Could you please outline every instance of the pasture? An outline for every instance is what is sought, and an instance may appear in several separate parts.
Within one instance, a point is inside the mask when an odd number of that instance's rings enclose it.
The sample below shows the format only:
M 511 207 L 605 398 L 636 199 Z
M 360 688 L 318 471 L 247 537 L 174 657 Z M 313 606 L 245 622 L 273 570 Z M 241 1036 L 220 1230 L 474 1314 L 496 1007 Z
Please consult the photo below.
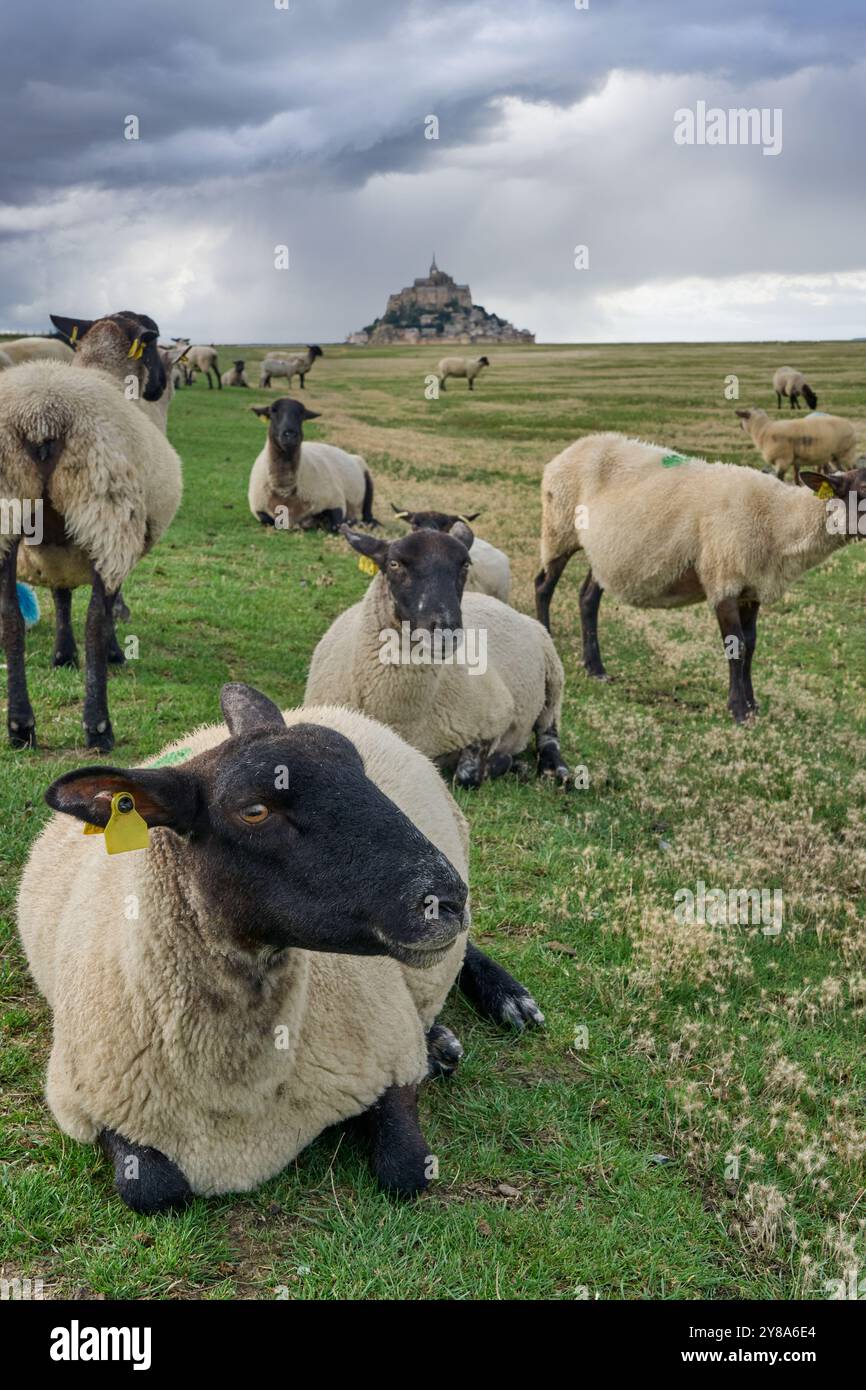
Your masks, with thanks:
M 3 996 L 0 1276 L 42 1278 L 46 1298 L 698 1299 L 828 1297 L 825 1282 L 864 1268 L 866 913 L 866 549 L 853 544 L 761 615 L 754 678 L 762 713 L 755 727 L 735 728 L 726 711 L 727 669 L 715 621 L 703 606 L 668 613 L 630 610 L 604 598 L 598 627 L 610 683 L 587 681 L 578 663 L 580 556 L 573 559 L 554 597 L 552 628 L 568 676 L 562 745 L 567 762 L 587 768 L 589 787 L 568 794 L 511 776 L 458 798 L 471 821 L 474 937 L 532 991 L 548 1018 L 545 1031 L 501 1036 L 453 997 L 443 1017 L 467 1049 L 454 1081 L 426 1086 L 420 1112 L 440 1178 L 416 1205 L 395 1205 L 379 1194 L 359 1152 L 329 1131 L 279 1177 L 251 1195 L 197 1202 L 180 1217 L 141 1218 L 120 1205 L 101 1154 L 61 1136 L 41 1096 L 50 1036 L 48 1012 L 28 976 L 13 925 L 14 892 L 28 848 L 47 814 L 41 795 L 52 778 L 86 760 L 80 730 L 81 673 L 51 670 L 51 597 L 29 639 L 28 669 L 42 747 L 33 753 L 0 751 L 0 826 Z M 375 514 L 397 535 L 390 505 L 483 512 L 476 529 L 511 556 L 517 606 L 532 613 L 540 514 L 539 480 L 545 463 L 579 434 L 609 428 L 751 467 L 762 462 L 734 418 L 735 405 L 773 410 L 772 369 L 788 361 L 807 369 L 823 410 L 851 417 L 866 445 L 866 344 L 494 348 L 472 395 L 456 380 L 437 402 L 424 399 L 424 372 L 434 370 L 437 350 L 324 348 L 302 398 L 322 415 L 307 433 L 364 454 L 376 480 Z M 265 431 L 246 407 L 285 391 L 209 390 L 201 378 L 172 403 L 168 433 L 185 461 L 185 500 L 170 533 L 124 587 L 139 656 L 110 677 L 116 765 L 133 765 L 198 723 L 216 721 L 222 681 L 248 680 L 284 706 L 300 703 L 313 644 L 368 581 L 342 539 L 261 529 L 246 508 L 247 478 Z M 782 893 L 782 930 L 677 922 L 674 895 L 698 886 Z M 221 346 L 221 368 L 243 355 L 253 383 L 262 351 Z M 728 375 L 739 376 L 739 401 L 724 399 Z M 641 518 L 626 519 L 632 544 L 641 546 Z M 80 635 L 86 598 L 79 590 L 73 615 Z

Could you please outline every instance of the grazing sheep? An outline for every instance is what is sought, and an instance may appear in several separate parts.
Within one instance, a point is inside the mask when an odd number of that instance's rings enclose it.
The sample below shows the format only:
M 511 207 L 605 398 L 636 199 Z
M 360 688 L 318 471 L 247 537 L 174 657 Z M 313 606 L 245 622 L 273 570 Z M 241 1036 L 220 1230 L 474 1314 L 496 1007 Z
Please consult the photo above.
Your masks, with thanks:
M 222 376 L 222 385 L 225 387 L 239 387 L 248 388 L 249 384 L 245 371 L 245 362 L 242 358 L 234 362 L 232 368 L 225 372 Z
M 59 338 L 53 337 L 27 337 L 2 343 L 2 350 L 14 365 L 36 360 L 51 359 L 70 362 L 74 355 L 73 348 Z
M 509 603 L 511 582 L 510 565 L 507 554 L 475 535 L 470 551 L 471 566 L 464 591 L 487 594 L 505 603 Z M 392 508 L 399 518 L 407 521 L 413 530 L 426 529 L 444 532 L 451 531 L 458 521 L 468 524 L 477 517 L 479 513 L 463 516 L 432 511 L 409 512 L 400 509 L 392 503 Z
M 798 420 L 771 421 L 764 410 L 736 410 L 742 429 L 747 433 L 767 464 L 776 470 L 777 477 L 783 478 L 793 464 L 795 484 L 800 482 L 800 466 L 822 467 L 834 462 L 840 470 L 853 466 L 857 456 L 856 434 L 850 422 L 840 417 L 821 413 Z
M 802 373 L 789 367 L 783 367 L 776 371 L 773 378 L 773 388 L 777 396 L 777 408 L 781 409 L 783 397 L 789 397 L 791 409 L 799 409 L 799 395 L 803 396 L 811 410 L 815 410 L 817 403 L 817 398 L 813 390 L 806 382 Z
M 535 732 L 539 773 L 567 779 L 558 743 L 564 673 L 551 638 L 538 623 L 486 594 L 464 593 L 474 533 L 460 520 L 449 534 L 420 529 L 390 543 L 341 528 L 350 545 L 379 569 L 363 600 L 340 615 L 318 644 L 312 657 L 304 704 L 341 703 L 388 724 L 465 787 L 478 787 L 484 778 L 504 775 Z
M 264 447 L 256 459 L 249 479 L 248 498 L 251 513 L 264 525 L 277 525 L 280 529 L 321 527 L 334 531 L 346 520 L 360 520 L 367 524 L 378 525 L 372 511 L 373 481 L 364 459 L 329 444 L 303 441 L 303 422 L 321 415 L 288 397 L 281 397 L 269 405 L 250 407 L 251 412 L 268 422 L 268 436 Z
M 306 375 L 311 369 L 316 358 L 325 355 L 319 345 L 308 345 L 304 354 L 297 355 L 287 358 L 279 354 L 268 354 L 262 362 L 260 369 L 260 388 L 270 388 L 272 377 L 287 378 L 287 388 L 291 389 L 292 379 L 295 374 L 299 374 L 300 389 L 304 388 Z
M 212 371 L 218 388 L 222 390 L 222 383 L 217 351 L 213 345 L 195 345 L 188 348 L 185 357 L 187 365 L 187 384 L 191 385 L 195 373 L 200 372 L 206 375 L 209 389 L 213 389 L 211 375 Z
M 428 1074 L 455 1068 L 461 1050 L 454 1036 L 434 1021 L 460 971 L 460 987 L 487 1018 L 519 1027 L 544 1021 L 533 999 L 511 976 L 466 942 L 468 834 L 464 817 L 430 764 L 388 729 L 346 709 L 296 709 L 285 713 L 248 685 L 229 684 L 221 692 L 226 725 L 199 728 L 143 768 L 84 767 L 58 778 L 45 794 L 53 815 L 32 849 L 18 896 L 18 924 L 31 969 L 53 1012 L 53 1041 L 45 1093 L 60 1128 L 79 1142 L 99 1142 L 114 1162 L 117 1190 L 130 1208 L 150 1213 L 184 1205 L 192 1196 L 250 1190 L 282 1170 L 328 1125 L 365 1114 L 373 1170 L 382 1188 L 405 1197 L 421 1192 L 430 1178 L 429 1150 L 418 1125 L 417 1087 Z M 148 849 L 109 855 L 99 835 L 82 836 L 81 823 L 100 827 L 122 818 L 128 800 L 151 829 Z
M 490 363 L 488 357 L 482 356 L 477 358 L 447 357 L 438 362 L 437 372 L 439 387 L 442 391 L 446 391 L 445 380 L 450 377 L 467 379 L 469 391 L 474 390 L 474 381 L 484 367 L 489 367 Z
M 41 518 L 41 537 L 33 544 L 18 530 L 0 530 L 0 611 L 8 674 L 8 735 L 13 748 L 33 747 L 36 742 L 35 722 L 26 684 L 24 627 L 16 595 L 16 579 L 52 588 L 56 612 L 55 666 L 77 665 L 77 651 L 71 625 L 71 590 L 89 584 L 92 591 L 87 617 L 84 722 L 87 746 L 106 752 L 114 745 L 107 700 L 107 662 L 123 662 L 113 629 L 114 604 L 124 579 L 170 524 L 181 497 L 181 461 L 158 430 L 125 399 L 123 373 L 146 373 L 140 394 L 154 400 L 165 386 L 165 369 L 155 347 L 157 332 L 135 315 L 124 313 L 78 327 L 82 345 L 73 362 L 34 361 L 0 373 L 0 497 L 14 499 Z M 89 364 L 105 370 L 80 370 Z
M 579 593 L 584 666 L 590 677 L 607 678 L 598 646 L 597 615 L 603 592 L 639 609 L 676 607 L 706 601 L 717 617 L 729 664 L 729 710 L 738 723 L 758 712 L 750 677 L 759 605 L 777 601 L 800 574 L 824 561 L 851 537 L 831 527 L 824 497 L 817 499 L 811 493 L 826 486 L 836 498 L 866 495 L 866 468 L 827 478 L 818 473 L 804 473 L 801 478 L 811 491 L 793 489 L 767 473 L 730 464 L 686 458 L 657 446 L 612 433 L 590 435 L 572 444 L 547 465 L 542 479 L 542 569 L 536 579 L 537 618 L 549 629 L 551 597 L 570 556 L 582 548 L 591 566 Z

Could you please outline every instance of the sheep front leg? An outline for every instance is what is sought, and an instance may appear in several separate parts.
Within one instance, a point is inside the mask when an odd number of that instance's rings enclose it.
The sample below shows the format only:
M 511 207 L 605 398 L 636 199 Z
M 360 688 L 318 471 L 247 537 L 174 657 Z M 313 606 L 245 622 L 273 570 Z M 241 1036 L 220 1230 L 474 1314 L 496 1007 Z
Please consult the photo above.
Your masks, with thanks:
M 544 1016 L 530 992 L 503 968 L 471 942 L 467 946 L 463 966 L 457 980 L 457 986 L 482 1017 L 496 1024 L 522 1031 L 529 1023 L 540 1027 L 544 1022 Z
M 535 578 L 536 608 L 537 620 L 550 632 L 550 605 L 554 591 L 571 555 L 565 554 L 553 558 L 547 565 Z
M 7 684 L 8 696 L 7 729 L 9 743 L 12 748 L 21 749 L 36 746 L 35 720 L 27 689 L 25 653 L 25 624 L 20 609 L 17 592 L 17 557 L 20 538 L 16 536 L 0 567 L 0 621 L 2 625 L 2 637 L 7 665 Z
M 759 707 L 754 695 L 751 676 L 752 661 L 756 645 L 756 631 L 757 619 L 760 606 L 759 601 L 744 601 L 739 606 L 739 614 L 745 642 L 745 651 L 743 669 L 743 681 L 746 700 L 750 710 L 754 714 L 758 714 Z
M 782 397 L 781 393 L 777 391 L 776 393 L 777 397 L 777 409 L 781 410 L 782 406 Z
M 111 610 L 115 594 L 107 594 L 102 578 L 94 568 L 92 580 L 92 592 L 87 614 L 85 644 L 85 694 L 83 720 L 86 736 L 86 746 L 102 752 L 109 752 L 115 744 L 109 715 L 107 697 L 107 654 L 108 640 L 111 629 Z
M 417 1104 L 418 1085 L 390 1086 L 365 1115 L 371 1145 L 370 1164 L 379 1186 L 390 1195 L 403 1198 L 416 1198 L 428 1185 L 436 1164 L 420 1129 Z
M 603 589 L 594 578 L 590 569 L 581 587 L 579 598 L 583 652 L 583 664 L 587 674 L 594 678 L 604 680 L 608 678 L 600 654 L 597 630 L 598 611 L 603 593 Z
M 55 608 L 55 647 L 52 659 L 52 667 L 78 667 L 78 653 L 71 621 L 72 591 L 67 588 L 56 588 L 51 591 Z
M 720 629 L 729 666 L 729 687 L 728 708 L 736 723 L 745 723 L 754 710 L 748 699 L 745 677 L 747 645 L 740 614 L 740 608 L 736 599 L 728 598 L 717 604 L 715 610 Z
M 136 1145 L 111 1129 L 103 1129 L 96 1140 L 114 1167 L 116 1190 L 126 1205 L 135 1211 L 144 1214 L 154 1214 L 184 1208 L 193 1197 L 191 1188 L 180 1168 L 157 1149 Z

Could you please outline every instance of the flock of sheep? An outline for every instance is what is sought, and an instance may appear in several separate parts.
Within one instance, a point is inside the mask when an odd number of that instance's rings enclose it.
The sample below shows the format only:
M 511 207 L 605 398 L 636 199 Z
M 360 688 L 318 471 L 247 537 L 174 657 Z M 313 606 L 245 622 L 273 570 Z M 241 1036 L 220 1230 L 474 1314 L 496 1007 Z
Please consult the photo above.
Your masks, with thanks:
M 55 813 L 31 851 L 21 884 L 17 919 L 30 966 L 55 1015 L 46 1095 L 61 1128 L 80 1141 L 99 1142 L 114 1164 L 116 1188 L 131 1208 L 149 1212 L 181 1206 L 194 1195 L 247 1190 L 282 1170 L 326 1125 L 360 1119 L 382 1188 L 407 1197 L 423 1190 L 432 1172 L 416 1109 L 420 1081 L 456 1069 L 463 1049 L 436 1017 L 455 981 L 486 1019 L 519 1028 L 544 1021 L 530 993 L 468 940 L 468 826 L 442 775 L 467 789 L 510 772 L 534 738 L 536 773 L 566 788 L 571 776 L 559 747 L 564 670 L 549 631 L 550 598 L 570 556 L 582 549 L 591 565 L 579 596 L 585 670 L 603 679 L 596 620 L 603 591 L 640 608 L 707 602 L 716 615 L 730 669 L 729 709 L 738 722 L 757 712 L 751 674 L 759 607 L 858 533 L 831 523 L 831 508 L 866 500 L 866 468 L 856 468 L 854 431 L 846 421 L 818 413 L 779 424 L 758 411 L 737 412 L 773 473 L 697 459 L 611 433 L 580 438 L 546 466 L 542 484 L 542 569 L 536 580 L 537 620 L 511 607 L 509 558 L 473 533 L 470 517 L 393 508 L 410 530 L 392 541 L 377 534 L 373 476 L 362 457 L 302 436 L 316 412 L 285 396 L 251 408 L 267 425 L 267 438 L 250 471 L 249 507 L 258 524 L 340 533 L 372 579 L 361 601 L 340 614 L 313 651 L 303 706 L 286 712 L 248 685 L 228 683 L 220 694 L 224 723 L 189 732 L 138 769 L 90 763 L 55 780 L 45 795 Z M 45 533 L 37 546 L 0 533 L 0 607 L 8 670 L 8 733 L 16 749 L 36 745 L 35 720 L 27 690 L 19 579 L 52 588 L 56 612 L 55 665 L 78 661 L 70 620 L 71 590 L 91 587 L 86 629 L 84 725 L 87 747 L 106 753 L 114 746 L 106 686 L 107 664 L 122 659 L 114 629 L 126 577 L 169 526 L 181 497 L 181 461 L 165 437 L 168 403 L 181 374 L 198 371 L 224 386 L 248 387 L 243 360 L 221 374 L 216 351 L 181 340 L 161 349 L 154 321 L 124 311 L 92 322 L 54 318 L 65 340 L 31 339 L 7 346 L 0 376 L 0 497 L 42 504 Z M 260 384 L 306 376 L 322 352 L 314 344 L 299 356 L 266 355 Z M 818 401 L 800 374 L 783 368 L 773 386 L 795 408 Z M 444 359 L 437 375 L 473 381 L 488 359 Z M 783 481 L 792 463 L 799 488 Z

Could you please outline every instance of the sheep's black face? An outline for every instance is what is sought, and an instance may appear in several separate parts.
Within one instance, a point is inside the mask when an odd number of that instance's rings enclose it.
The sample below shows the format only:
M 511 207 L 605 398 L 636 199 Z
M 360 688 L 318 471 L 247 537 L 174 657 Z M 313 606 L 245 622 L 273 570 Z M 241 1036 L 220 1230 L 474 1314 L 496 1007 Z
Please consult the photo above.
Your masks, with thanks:
M 234 366 L 237 371 L 243 371 L 245 367 L 245 360 L 237 360 L 234 362 Z
M 324 355 L 322 348 L 317 345 L 308 345 L 308 350 L 313 358 L 320 357 Z
M 142 350 L 139 360 L 143 369 L 144 383 L 142 394 L 145 400 L 151 402 L 160 399 L 166 389 L 167 381 L 165 365 L 158 349 L 159 328 L 151 317 L 131 311 L 122 311 L 109 317 L 120 326 L 129 343 L 130 349 L 137 342 Z
M 434 632 L 443 629 L 453 632 L 462 629 L 461 601 L 470 565 L 469 549 L 474 538 L 470 527 L 458 520 L 454 534 L 418 529 L 391 543 L 351 531 L 345 525 L 341 529 L 352 547 L 373 559 L 383 575 L 388 587 L 397 624 L 408 623 L 412 631 Z
M 50 787 L 45 797 L 53 808 L 105 826 L 115 792 L 130 791 L 138 811 L 151 826 L 165 826 L 189 838 L 197 894 L 210 907 L 216 929 L 229 935 L 235 946 L 252 955 L 293 948 L 360 955 L 389 955 L 412 966 L 428 967 L 441 958 L 463 928 L 467 888 L 449 861 L 368 777 L 355 745 L 333 730 L 309 723 L 287 728 L 277 707 L 251 688 L 232 684 L 223 690 L 223 706 L 232 736 L 221 745 L 174 768 L 123 770 L 93 766 L 64 776 Z
M 303 440 L 303 425 L 306 420 L 319 418 L 320 413 L 308 409 L 300 402 L 286 397 L 278 399 L 267 406 L 250 407 L 253 413 L 269 420 L 269 437 L 271 444 L 279 453 L 292 457 L 297 453 Z

